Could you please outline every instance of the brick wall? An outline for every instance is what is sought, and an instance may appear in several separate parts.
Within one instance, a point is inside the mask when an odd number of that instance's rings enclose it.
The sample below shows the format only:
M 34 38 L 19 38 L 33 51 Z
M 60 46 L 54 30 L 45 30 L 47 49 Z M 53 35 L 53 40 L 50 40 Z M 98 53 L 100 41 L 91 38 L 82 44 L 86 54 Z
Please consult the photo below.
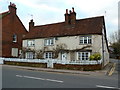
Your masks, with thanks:
M 27 32 L 24 26 L 17 15 L 15 14 L 17 13 L 8 13 L 10 14 L 2 18 L 2 56 L 5 57 L 13 57 L 11 56 L 12 50 L 11 52 L 12 48 L 18 48 L 19 50 L 17 51 L 21 50 L 22 46 L 22 41 L 23 35 L 27 34 Z M 13 41 L 13 35 L 16 34 L 17 36 L 17 41 L 15 44 Z

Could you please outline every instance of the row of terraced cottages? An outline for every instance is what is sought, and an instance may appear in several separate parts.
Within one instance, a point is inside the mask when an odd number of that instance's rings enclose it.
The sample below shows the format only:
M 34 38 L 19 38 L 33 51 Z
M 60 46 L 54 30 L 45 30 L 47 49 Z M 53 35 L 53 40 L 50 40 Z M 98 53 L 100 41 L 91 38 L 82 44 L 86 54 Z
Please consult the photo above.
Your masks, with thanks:
M 97 59 L 102 60 L 103 65 L 106 65 L 109 61 L 109 55 L 107 39 L 106 34 L 106 30 L 105 25 L 104 16 L 100 16 L 82 19 L 76 19 L 76 13 L 73 7 L 71 12 L 71 9 L 68 13 L 68 9 L 66 9 L 66 13 L 64 14 L 65 18 L 65 21 L 63 22 L 54 23 L 45 25 L 41 25 L 35 26 L 34 23 L 33 18 L 29 23 L 29 31 L 27 34 L 23 27 L 20 31 L 24 30 L 25 31 L 25 35 L 20 33 L 18 35 L 17 32 L 19 31 L 15 32 L 13 30 L 12 36 L 10 37 L 14 38 L 10 41 L 9 41 L 12 46 L 12 43 L 16 44 L 16 46 L 18 41 L 19 43 L 19 37 L 17 36 L 23 35 L 22 37 L 22 41 L 19 45 L 22 47 L 19 49 L 18 50 L 17 46 L 11 48 L 11 55 L 14 57 L 18 57 L 30 59 L 36 59 L 34 58 L 43 59 L 54 59 L 63 60 L 63 61 L 67 60 L 72 61 L 70 60 L 79 61 L 85 61 Z M 95 55 L 97 56 L 95 59 Z M 16 29 L 21 29 L 19 28 L 18 28 Z M 15 26 L 16 22 L 14 25 Z

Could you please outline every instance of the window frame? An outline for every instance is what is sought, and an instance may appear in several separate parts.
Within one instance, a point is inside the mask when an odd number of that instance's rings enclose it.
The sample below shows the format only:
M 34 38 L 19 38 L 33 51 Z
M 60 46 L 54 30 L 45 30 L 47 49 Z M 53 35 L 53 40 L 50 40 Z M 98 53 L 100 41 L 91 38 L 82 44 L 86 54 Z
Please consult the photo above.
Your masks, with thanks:
M 90 36 L 80 36 L 79 39 L 79 44 L 92 44 L 92 35 L 88 35 Z
M 13 42 L 16 43 L 17 41 L 17 35 L 15 34 L 14 33 L 12 39 L 13 37 Z
M 44 54 L 44 58 L 47 59 L 53 59 L 53 52 L 45 52 Z
M 11 52 L 11 56 L 14 57 L 18 57 L 18 48 L 12 48 Z
M 25 57 L 27 59 L 34 59 L 34 53 L 32 52 L 26 52 Z
M 89 59 L 90 55 L 90 52 L 86 51 L 82 52 L 77 52 L 77 60 L 84 61 L 91 60 Z M 87 54 L 89 55 L 86 55 Z M 83 58 L 84 58 L 84 59 L 83 60 Z
M 44 45 L 47 46 L 51 46 L 55 44 L 55 38 L 46 38 L 48 39 L 44 39 Z
M 27 46 L 30 47 L 34 47 L 35 45 L 35 40 L 27 40 Z M 30 41 L 30 45 L 29 43 Z M 31 44 L 31 42 L 32 42 L 32 43 Z

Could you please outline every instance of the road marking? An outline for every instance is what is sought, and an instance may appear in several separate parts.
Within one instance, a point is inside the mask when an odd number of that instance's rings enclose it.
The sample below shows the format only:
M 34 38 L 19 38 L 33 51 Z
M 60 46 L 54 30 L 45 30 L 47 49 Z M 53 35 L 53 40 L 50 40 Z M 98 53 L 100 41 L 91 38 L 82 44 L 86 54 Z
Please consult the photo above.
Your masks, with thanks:
M 112 87 L 106 86 L 96 85 L 96 87 L 103 88 L 115 89 L 116 89 L 120 90 L 120 88 Z
M 19 77 L 23 77 L 24 76 L 18 75 L 15 76 Z
M 33 79 L 39 80 L 43 80 L 55 82 L 63 83 L 63 81 L 51 79 L 47 79 L 43 78 L 35 77 L 28 76 L 16 75 L 16 77 L 20 77 Z

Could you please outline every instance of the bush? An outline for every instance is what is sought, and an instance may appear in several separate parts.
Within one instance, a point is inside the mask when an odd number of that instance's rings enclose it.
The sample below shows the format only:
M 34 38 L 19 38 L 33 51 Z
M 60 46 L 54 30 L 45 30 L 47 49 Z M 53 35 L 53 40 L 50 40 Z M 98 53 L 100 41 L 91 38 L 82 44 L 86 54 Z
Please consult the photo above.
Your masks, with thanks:
M 100 53 L 96 53 L 90 56 L 90 60 L 100 60 L 101 58 L 101 57 Z

